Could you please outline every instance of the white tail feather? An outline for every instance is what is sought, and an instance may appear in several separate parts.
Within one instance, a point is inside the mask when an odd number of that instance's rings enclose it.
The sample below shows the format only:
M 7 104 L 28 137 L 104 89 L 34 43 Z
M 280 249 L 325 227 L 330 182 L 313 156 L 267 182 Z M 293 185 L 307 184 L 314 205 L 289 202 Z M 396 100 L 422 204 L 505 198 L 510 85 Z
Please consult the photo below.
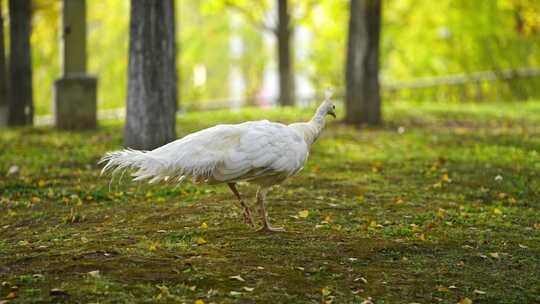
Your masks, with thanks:
M 114 176 L 121 172 L 128 170 L 135 170 L 131 175 L 134 181 L 149 179 L 149 183 L 155 183 L 163 180 L 167 181 L 175 179 L 179 183 L 189 176 L 198 181 L 205 180 L 212 175 L 217 162 L 192 164 L 186 159 L 178 159 L 174 160 L 164 155 L 156 155 L 157 150 L 151 151 L 142 151 L 130 149 L 120 150 L 121 151 L 108 152 L 98 163 L 106 163 L 100 174 L 110 173 Z

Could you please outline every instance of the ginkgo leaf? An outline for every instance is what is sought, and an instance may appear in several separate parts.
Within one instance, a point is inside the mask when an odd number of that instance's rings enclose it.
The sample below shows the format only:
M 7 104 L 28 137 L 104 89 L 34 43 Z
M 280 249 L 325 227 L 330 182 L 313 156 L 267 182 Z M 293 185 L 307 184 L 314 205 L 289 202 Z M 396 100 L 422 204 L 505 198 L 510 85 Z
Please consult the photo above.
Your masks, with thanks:
M 200 226 L 201 229 L 207 229 L 208 227 L 207 223 L 203 222 Z
M 309 214 L 309 211 L 307 210 L 303 210 L 298 212 L 298 216 L 301 218 L 307 218 Z
M 197 244 L 200 245 L 206 244 L 207 242 L 204 238 L 200 237 L 198 237 L 196 241 Z
M 205 304 L 205 303 L 202 299 L 198 299 L 193 303 L 196 304 Z
M 493 213 L 497 215 L 501 215 L 503 212 L 498 208 L 494 208 L 493 211 Z

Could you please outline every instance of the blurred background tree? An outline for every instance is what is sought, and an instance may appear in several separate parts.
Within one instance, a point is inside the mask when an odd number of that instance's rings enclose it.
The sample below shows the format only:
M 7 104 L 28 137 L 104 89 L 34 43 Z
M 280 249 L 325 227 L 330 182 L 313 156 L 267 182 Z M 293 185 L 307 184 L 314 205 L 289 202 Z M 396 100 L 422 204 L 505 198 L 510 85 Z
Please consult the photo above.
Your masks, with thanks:
M 389 95 L 387 85 L 399 81 L 408 81 L 420 78 L 477 72 L 540 67 L 540 2 L 533 0 L 505 0 L 483 1 L 451 0 L 432 1 L 424 0 L 383 0 L 380 70 L 384 100 L 402 99 L 433 100 L 444 98 L 455 100 L 477 99 L 486 100 L 502 99 L 506 100 L 538 97 L 540 84 L 538 77 L 520 80 L 509 80 L 481 83 L 477 86 L 447 86 L 431 87 L 420 90 L 400 90 L 398 95 Z M 273 104 L 276 99 L 278 73 L 276 36 L 251 25 L 252 21 L 243 14 L 217 3 L 225 0 L 176 1 L 176 12 L 182 24 L 177 33 L 178 49 L 180 100 L 186 110 L 229 105 L 231 101 L 247 100 L 249 104 Z M 343 92 L 349 0 L 315 1 L 313 5 L 307 0 L 290 0 L 291 14 L 295 30 L 291 42 L 296 88 L 295 99 L 301 105 L 313 95 L 329 86 L 336 87 L 339 96 Z M 99 110 L 125 107 L 127 81 L 127 58 L 129 1 L 103 0 L 88 2 L 88 70 L 99 77 Z M 32 60 L 35 109 L 37 114 L 50 113 L 53 81 L 60 75 L 59 62 L 59 37 L 58 29 L 60 1 L 50 0 L 32 0 L 32 46 Z M 267 18 L 276 14 L 276 1 L 262 1 L 255 17 Z M 7 0 L 2 0 L 4 20 L 9 21 Z M 6 50 L 9 54 L 9 36 L 4 34 Z M 242 5 L 254 4 L 250 1 L 240 1 Z

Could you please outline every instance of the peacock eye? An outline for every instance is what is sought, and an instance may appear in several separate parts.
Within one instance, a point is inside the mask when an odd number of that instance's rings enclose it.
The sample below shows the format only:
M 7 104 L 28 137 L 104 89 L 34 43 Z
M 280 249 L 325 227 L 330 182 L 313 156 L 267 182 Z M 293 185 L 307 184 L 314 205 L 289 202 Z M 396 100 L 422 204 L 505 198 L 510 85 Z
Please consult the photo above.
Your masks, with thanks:
M 332 108 L 335 109 L 335 105 L 332 105 Z

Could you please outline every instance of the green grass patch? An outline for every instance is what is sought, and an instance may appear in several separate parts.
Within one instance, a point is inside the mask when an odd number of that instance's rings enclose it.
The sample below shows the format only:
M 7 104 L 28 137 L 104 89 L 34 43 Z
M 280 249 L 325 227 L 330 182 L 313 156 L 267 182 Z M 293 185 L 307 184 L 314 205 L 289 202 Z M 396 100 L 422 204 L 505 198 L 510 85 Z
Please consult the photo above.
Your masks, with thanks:
M 0 130 L 0 299 L 15 303 L 68 302 L 90 303 L 175 302 L 194 303 L 198 298 L 207 303 L 360 303 L 370 297 L 374 303 L 456 303 L 467 297 L 475 303 L 540 303 L 540 103 L 530 102 L 497 104 L 429 104 L 395 103 L 384 109 L 386 124 L 380 129 L 353 128 L 332 120 L 314 147 L 305 169 L 297 176 L 271 191 L 268 196 L 269 214 L 274 225 L 287 227 L 287 232 L 269 235 L 255 233 L 243 224 L 241 211 L 236 207 L 234 197 L 225 186 L 197 186 L 186 183 L 178 186 L 131 183 L 126 173 L 122 181 L 100 177 L 97 161 L 107 151 L 121 148 L 122 126 L 120 122 L 104 122 L 97 131 L 74 133 L 57 131 L 49 127 Z M 232 123 L 258 119 L 292 122 L 309 118 L 312 111 L 295 109 L 261 110 L 248 109 L 236 112 L 218 111 L 185 114 L 178 119 L 178 136 L 220 123 Z M 254 204 L 255 188 L 242 184 L 239 190 Z M 6 175 L 12 166 L 18 166 L 18 174 Z

